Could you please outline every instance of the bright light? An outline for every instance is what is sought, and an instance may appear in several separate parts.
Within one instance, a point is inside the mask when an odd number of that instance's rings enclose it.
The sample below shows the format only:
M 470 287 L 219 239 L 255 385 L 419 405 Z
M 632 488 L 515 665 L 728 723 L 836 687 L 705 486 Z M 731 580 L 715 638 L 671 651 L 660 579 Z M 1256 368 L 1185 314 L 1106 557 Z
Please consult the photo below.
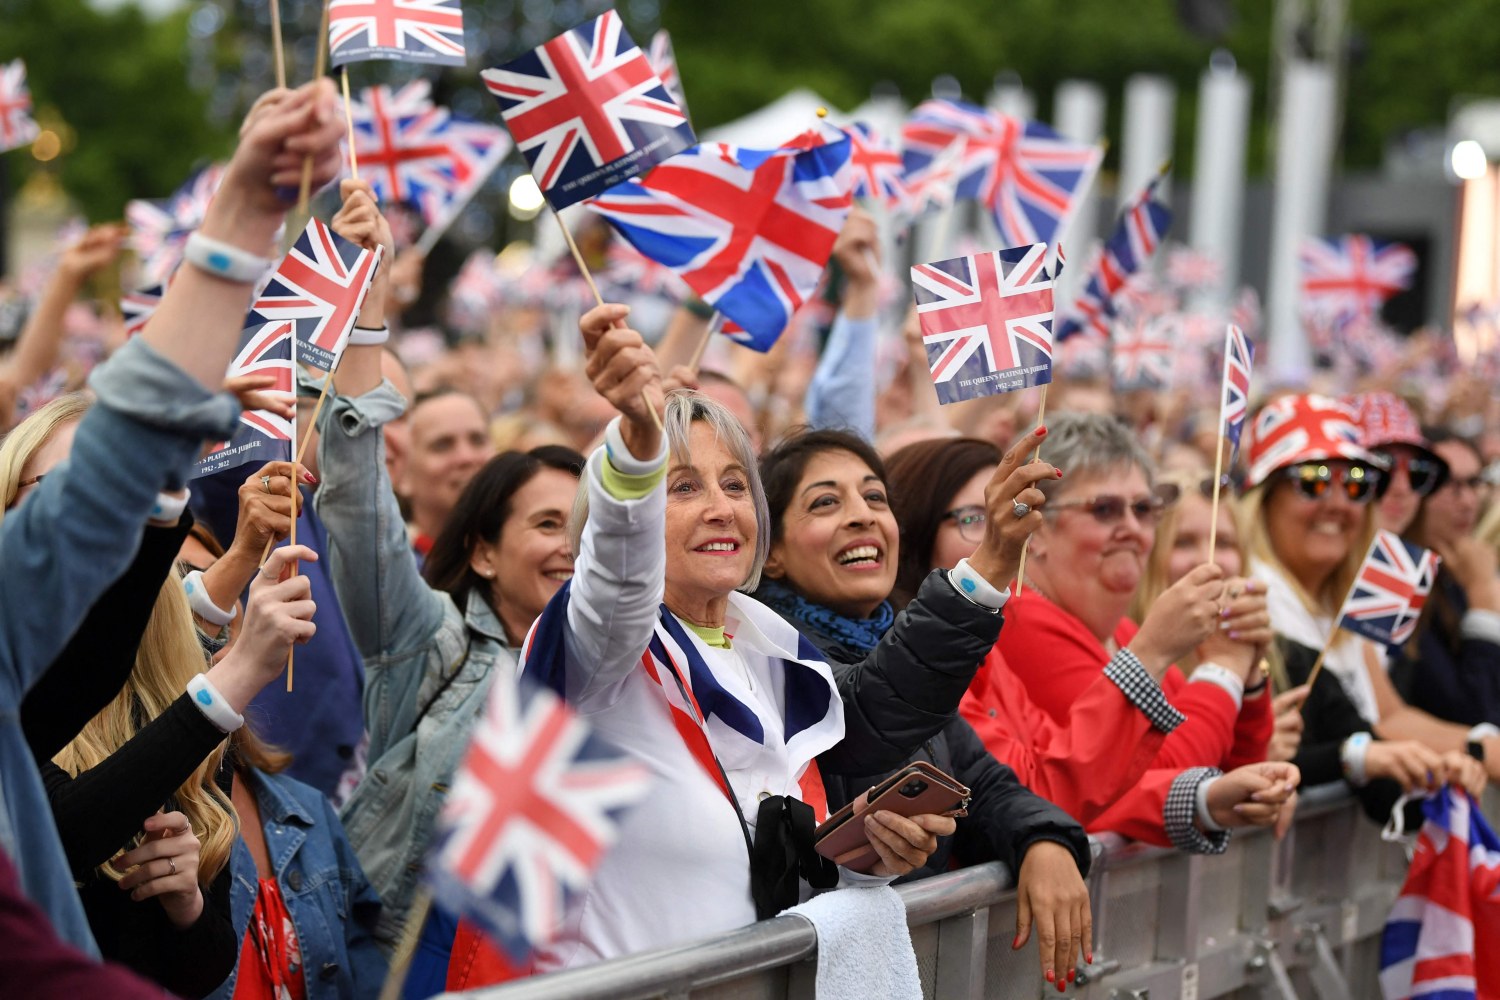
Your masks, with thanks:
M 31 147 L 32 156 L 39 161 L 45 162 L 50 161 L 57 157 L 62 147 L 62 141 L 57 132 L 50 130 L 43 130 L 38 134 Z
M 530 219 L 536 216 L 545 203 L 544 197 L 534 178 L 528 172 L 517 177 L 510 186 L 508 195 L 511 214 L 522 221 Z
M 1483 147 L 1476 140 L 1468 139 L 1455 143 L 1450 156 L 1450 162 L 1454 175 L 1463 180 L 1475 180 L 1483 177 L 1487 171 L 1488 163 Z

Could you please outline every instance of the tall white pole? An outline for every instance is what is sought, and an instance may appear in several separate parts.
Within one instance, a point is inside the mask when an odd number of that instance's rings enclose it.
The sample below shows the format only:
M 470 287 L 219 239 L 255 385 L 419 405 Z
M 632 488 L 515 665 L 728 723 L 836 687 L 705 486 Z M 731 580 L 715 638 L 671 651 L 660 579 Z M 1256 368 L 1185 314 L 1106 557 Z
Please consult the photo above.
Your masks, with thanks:
M 1165 77 L 1149 74 L 1135 74 L 1126 81 L 1124 123 L 1118 204 L 1122 206 L 1159 172 L 1164 162 L 1171 158 L 1173 145 L 1176 87 Z M 1164 179 L 1157 189 L 1159 199 L 1170 202 L 1169 182 Z
M 1063 136 L 1076 142 L 1095 144 L 1103 138 L 1106 112 L 1106 97 L 1103 88 L 1096 84 L 1080 80 L 1066 80 L 1059 84 L 1054 99 L 1054 128 Z M 1055 292 L 1059 305 L 1073 301 L 1087 279 L 1087 250 L 1099 236 L 1100 195 L 1097 182 L 1084 195 L 1084 200 L 1071 215 L 1065 229 L 1059 233 L 1059 241 L 1072 265 L 1064 270 Z
M 1275 180 L 1269 267 L 1269 300 L 1267 312 L 1271 375 L 1282 381 L 1302 380 L 1309 374 L 1313 357 L 1300 321 L 1300 284 L 1298 253 L 1305 237 L 1321 234 L 1326 223 L 1333 150 L 1336 74 L 1329 64 L 1293 58 L 1285 66 L 1278 119 Z
M 1239 282 L 1240 254 L 1245 186 L 1247 140 L 1251 102 L 1251 81 L 1238 71 L 1228 53 L 1216 52 L 1200 81 L 1189 238 L 1192 248 L 1217 260 L 1222 267 L 1217 285 L 1205 289 L 1200 304 L 1205 307 L 1223 307 Z

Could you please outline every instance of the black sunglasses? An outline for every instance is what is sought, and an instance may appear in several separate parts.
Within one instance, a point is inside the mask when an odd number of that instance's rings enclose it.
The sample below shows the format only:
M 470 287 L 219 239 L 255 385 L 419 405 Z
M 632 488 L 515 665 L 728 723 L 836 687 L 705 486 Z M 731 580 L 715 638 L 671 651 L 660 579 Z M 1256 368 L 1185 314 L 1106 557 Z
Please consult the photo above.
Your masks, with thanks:
M 1289 467 L 1282 472 L 1282 477 L 1293 482 L 1302 498 L 1316 501 L 1330 495 L 1334 489 L 1341 488 L 1348 499 L 1355 504 L 1368 503 L 1383 493 L 1386 480 L 1380 470 L 1358 462 L 1347 466 L 1331 465 L 1325 462 L 1307 462 Z
M 1427 497 L 1440 488 L 1448 480 L 1449 470 L 1447 463 L 1435 458 L 1404 453 L 1380 452 L 1390 461 L 1389 476 L 1391 480 L 1405 472 L 1407 476 L 1410 487 L 1414 493 L 1420 497 Z

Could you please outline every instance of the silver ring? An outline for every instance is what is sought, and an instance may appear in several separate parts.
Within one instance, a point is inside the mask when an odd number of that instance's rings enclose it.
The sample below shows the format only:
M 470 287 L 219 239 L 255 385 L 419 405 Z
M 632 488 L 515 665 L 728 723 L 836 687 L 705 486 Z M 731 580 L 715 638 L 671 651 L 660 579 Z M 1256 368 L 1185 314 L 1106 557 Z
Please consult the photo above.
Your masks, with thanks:
M 268 494 L 271 493 L 271 489 L 270 484 L 271 480 L 271 476 L 267 475 L 264 475 L 260 477 L 263 484 L 263 488 Z
M 1013 500 L 1013 514 L 1018 519 L 1026 517 L 1033 509 L 1030 505 L 1018 500 Z
M 174 858 L 169 857 L 167 859 L 169 866 L 170 874 L 175 876 L 177 873 L 177 868 Z

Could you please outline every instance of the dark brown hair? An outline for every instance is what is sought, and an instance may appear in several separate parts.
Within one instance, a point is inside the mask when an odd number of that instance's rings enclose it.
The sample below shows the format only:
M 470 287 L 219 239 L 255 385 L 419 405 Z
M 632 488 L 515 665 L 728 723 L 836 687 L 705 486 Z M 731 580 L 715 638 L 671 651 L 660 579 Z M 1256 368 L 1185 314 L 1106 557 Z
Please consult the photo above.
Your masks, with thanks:
M 760 474 L 770 518 L 771 543 L 779 542 L 783 533 L 783 517 L 810 462 L 819 455 L 832 451 L 844 451 L 861 460 L 883 482 L 887 481 L 886 467 L 877 452 L 863 439 L 849 431 L 803 428 L 795 429 L 760 459 Z
M 509 451 L 492 458 L 476 473 L 459 498 L 446 524 L 432 546 L 424 565 L 423 575 L 430 585 L 449 594 L 461 608 L 471 589 L 476 588 L 498 616 L 498 609 L 493 606 L 489 584 L 470 567 L 470 557 L 477 543 L 496 543 L 511 513 L 513 496 L 543 469 L 554 469 L 580 478 L 585 459 L 578 452 L 562 446 L 545 445 L 525 453 Z
M 1002 451 L 991 442 L 975 438 L 944 438 L 911 443 L 890 456 L 886 481 L 900 528 L 901 549 L 892 603 L 898 610 L 908 603 L 932 568 L 931 561 L 937 533 L 954 497 L 964 485 L 980 471 L 994 468 L 1002 458 Z

